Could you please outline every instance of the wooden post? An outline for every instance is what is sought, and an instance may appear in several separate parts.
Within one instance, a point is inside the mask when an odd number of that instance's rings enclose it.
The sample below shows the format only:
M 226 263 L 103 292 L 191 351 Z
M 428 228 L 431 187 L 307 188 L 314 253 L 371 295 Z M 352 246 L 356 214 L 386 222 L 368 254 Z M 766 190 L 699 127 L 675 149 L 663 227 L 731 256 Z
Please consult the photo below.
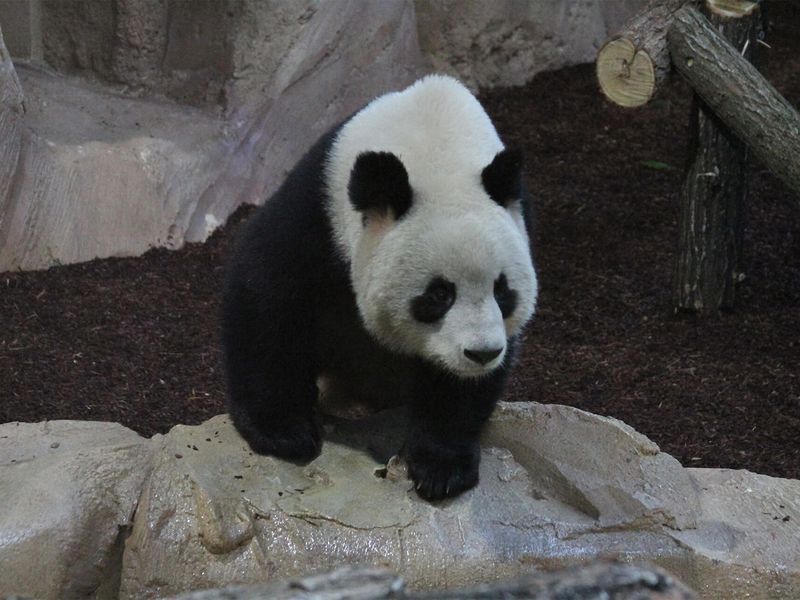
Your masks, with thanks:
M 680 197 L 679 238 L 673 285 L 673 305 L 676 310 L 691 311 L 706 315 L 734 307 L 736 285 L 739 279 L 745 202 L 747 191 L 747 147 L 718 118 L 699 96 L 695 94 L 691 111 L 689 158 Z M 761 32 L 759 5 L 755 2 L 736 2 L 724 0 L 706 0 L 704 11 L 714 29 L 745 57 L 751 61 Z
M 667 38 L 674 68 L 680 72 L 717 117 L 745 142 L 755 157 L 800 196 L 800 114 L 741 54 L 741 48 L 734 48 L 721 37 L 705 18 L 694 9 L 687 6 L 675 13 Z M 726 4 L 734 4 L 733 0 L 727 0 Z

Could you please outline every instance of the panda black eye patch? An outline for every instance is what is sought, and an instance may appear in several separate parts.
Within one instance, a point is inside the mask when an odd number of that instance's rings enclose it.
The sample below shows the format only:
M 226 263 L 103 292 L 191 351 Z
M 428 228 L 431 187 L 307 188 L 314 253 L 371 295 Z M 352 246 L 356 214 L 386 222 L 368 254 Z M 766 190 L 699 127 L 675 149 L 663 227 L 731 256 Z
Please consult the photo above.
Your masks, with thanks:
M 515 310 L 517 303 L 517 292 L 509 288 L 505 274 L 501 274 L 494 283 L 494 297 L 500 309 L 503 319 L 507 319 Z
M 411 313 L 415 320 L 424 323 L 434 323 L 443 317 L 447 313 L 454 303 L 456 294 L 456 288 L 454 284 L 441 277 L 436 277 L 430 281 L 424 293 L 415 297 L 411 302 Z

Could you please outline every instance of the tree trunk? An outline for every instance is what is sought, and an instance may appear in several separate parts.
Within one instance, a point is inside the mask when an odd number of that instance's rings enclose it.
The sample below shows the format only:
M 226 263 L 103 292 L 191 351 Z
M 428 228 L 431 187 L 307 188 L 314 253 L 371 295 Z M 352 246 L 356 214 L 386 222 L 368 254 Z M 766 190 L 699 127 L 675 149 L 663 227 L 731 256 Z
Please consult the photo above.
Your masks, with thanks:
M 745 199 L 747 194 L 747 148 L 716 116 L 700 97 L 695 94 L 691 111 L 689 160 L 680 196 L 679 239 L 673 287 L 673 304 L 676 310 L 685 310 L 713 315 L 721 309 L 733 309 L 736 285 L 739 279 Z M 719 9 L 720 0 L 708 0 L 704 9 L 712 26 L 751 62 L 761 30 L 761 19 L 757 4 L 747 2 L 737 14 L 727 1 L 724 12 Z
M 625 107 L 636 107 L 647 103 L 655 94 L 659 85 L 666 77 L 670 70 L 670 60 L 666 38 L 674 13 L 688 2 L 696 3 L 697 0 L 652 0 L 627 23 L 624 28 L 601 48 L 596 59 L 596 72 L 602 91 L 612 102 Z
M 720 37 L 705 17 L 687 5 L 676 13 L 668 33 L 668 44 L 674 65 L 708 106 L 749 148 L 755 157 L 780 178 L 800 196 L 800 115 L 748 61 L 740 55 L 742 49 L 736 49 Z

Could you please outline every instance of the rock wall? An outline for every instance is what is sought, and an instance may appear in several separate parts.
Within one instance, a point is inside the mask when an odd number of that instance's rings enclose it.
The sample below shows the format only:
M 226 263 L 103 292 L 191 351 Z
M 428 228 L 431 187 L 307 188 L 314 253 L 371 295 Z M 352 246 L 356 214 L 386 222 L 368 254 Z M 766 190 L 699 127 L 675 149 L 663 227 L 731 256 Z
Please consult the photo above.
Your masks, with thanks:
M 91 75 L 111 84 L 124 85 L 127 92 L 139 95 L 163 95 L 188 105 L 211 107 L 239 106 L 242 95 L 251 92 L 263 93 L 289 50 L 300 37 L 320 6 L 312 0 L 285 2 L 278 0 L 195 0 L 188 2 L 176 0 L 83 0 L 79 2 L 44 0 L 42 7 L 43 28 L 47 33 L 44 40 L 44 60 L 61 73 Z
M 531 80 L 536 73 L 594 60 L 598 50 L 644 2 L 640 0 L 538 0 L 534 2 L 523 0 L 502 0 L 489 2 L 454 0 L 416 0 L 420 43 L 432 70 L 453 74 L 474 88 L 515 85 L 521 85 Z
M 115 76 L 116 87 L 64 75 L 31 64 L 19 65 L 17 71 L 28 109 L 24 114 L 3 105 L 0 114 L 0 270 L 34 269 L 116 255 L 138 255 L 155 246 L 180 247 L 185 241 L 202 241 L 242 203 L 262 203 L 306 149 L 327 129 L 373 97 L 410 84 L 422 71 L 412 4 L 399 0 L 365 4 L 357 0 L 342 0 L 296 14 L 297 3 L 274 12 L 294 25 L 275 25 L 283 33 L 272 37 L 262 28 L 269 7 L 258 2 L 236 4 L 256 21 L 249 32 L 229 41 L 242 59 L 227 91 L 235 101 L 226 103 L 224 112 L 199 106 L 223 88 L 204 76 L 226 72 L 227 67 L 210 70 L 205 62 L 226 45 L 210 39 L 202 61 L 190 62 L 191 32 L 170 38 L 165 50 L 152 24 L 141 24 L 133 13 L 127 16 L 150 35 L 141 39 L 119 24 L 127 19 L 117 9 L 111 56 L 97 52 L 106 40 L 107 2 L 44 3 L 48 15 L 61 14 L 75 62 L 93 65 L 93 74 Z M 149 94 L 153 86 L 188 94 L 195 107 Z M 168 71 L 176 88 L 162 82 L 166 72 L 150 59 L 164 49 L 168 65 L 187 67 Z M 189 3 L 175 3 L 174 27 L 188 19 Z M 97 27 L 85 40 L 72 27 L 78 18 Z M 0 90 L 14 90 L 14 69 L 3 68 Z M 209 21 L 221 3 L 198 3 L 198 10 Z M 348 35 L 348 23 L 359 22 L 359 37 Z M 262 55 L 272 55 L 272 62 L 252 69 Z M 126 47 L 128 38 L 149 46 Z M 246 39 L 269 39 L 255 46 Z M 57 45 L 58 36 L 46 43 Z
M 17 9 L 0 12 L 18 20 L 32 12 L 22 6 L 39 7 L 45 62 L 64 73 L 90 73 L 110 83 L 124 84 L 131 92 L 164 94 L 181 102 L 197 105 L 234 104 L 253 78 L 269 82 L 283 55 L 288 51 L 321 5 L 313 0 L 285 2 L 278 0 L 195 0 L 189 3 L 178 0 L 82 0 L 73 3 L 56 0 L 11 0 L 20 4 Z M 482 2 L 475 0 L 415 0 L 416 22 L 421 47 L 430 69 L 455 75 L 474 87 L 524 84 L 540 71 L 593 60 L 598 49 L 642 4 L 644 0 L 559 0 Z M 343 30 L 356 36 L 351 21 Z
M 400 445 L 404 421 L 393 411 L 363 421 L 327 420 L 322 455 L 306 466 L 253 455 L 223 414 L 199 426 L 176 426 L 169 434 L 146 440 L 118 425 L 64 421 L 0 426 L 0 594 L 30 594 L 42 600 L 79 597 L 161 598 L 197 589 L 273 581 L 355 564 L 387 568 L 401 575 L 411 590 L 455 588 L 613 556 L 627 563 L 649 561 L 669 570 L 706 598 L 790 599 L 800 587 L 800 481 L 777 479 L 742 471 L 684 468 L 650 441 L 621 422 L 566 407 L 531 404 L 500 404 L 484 435 L 480 485 L 456 498 L 432 504 L 418 498 L 400 463 L 390 458 Z
M 137 255 L 154 246 L 179 247 L 187 241 L 203 241 L 240 203 L 261 203 L 274 191 L 293 164 L 320 134 L 374 97 L 403 87 L 430 69 L 454 73 L 473 86 L 522 84 L 540 70 L 592 59 L 596 46 L 643 0 L 522 2 L 511 0 L 489 3 L 476 1 L 340 0 L 336 2 L 263 0 L 10 0 L 0 3 L 0 25 L 12 23 L 16 50 L 23 59 L 14 70 L 0 36 L 0 159 L 0 270 L 43 268 L 108 256 Z
M 2 29 L 0 29 L 0 110 L 6 111 L 7 110 L 20 114 L 24 112 L 24 96 L 9 52 L 5 46 L 3 40 Z

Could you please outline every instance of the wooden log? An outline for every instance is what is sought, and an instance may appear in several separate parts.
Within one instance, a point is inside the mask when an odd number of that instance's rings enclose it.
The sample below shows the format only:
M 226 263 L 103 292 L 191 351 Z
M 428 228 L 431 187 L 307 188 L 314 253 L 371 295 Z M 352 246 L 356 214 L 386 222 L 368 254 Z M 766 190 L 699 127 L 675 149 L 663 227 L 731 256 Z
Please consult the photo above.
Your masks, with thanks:
M 256 585 L 239 585 L 216 590 L 194 591 L 171 597 L 171 600 L 261 600 L 266 598 L 277 600 L 497 600 L 512 598 L 520 600 L 559 600 L 585 598 L 613 598 L 619 600 L 693 600 L 696 596 L 680 582 L 659 568 L 606 562 L 597 562 L 552 572 L 540 572 L 509 581 L 477 585 L 455 591 L 441 590 L 414 592 L 407 591 L 401 579 L 382 569 L 350 567 L 344 567 L 334 571 L 285 581 Z
M 746 165 L 747 161 L 747 148 L 715 115 L 699 96 L 694 96 L 690 119 L 689 158 L 680 197 L 679 240 L 673 282 L 673 307 L 679 311 L 690 311 L 707 315 L 734 308 L 736 285 L 739 281 L 743 228 L 743 213 L 747 191 Z M 761 15 L 756 2 L 733 2 L 729 0 L 706 0 L 704 11 L 713 27 L 735 48 L 741 49 L 742 55 L 752 62 L 761 30 Z
M 717 33 L 706 18 L 690 5 L 676 12 L 667 37 L 674 66 L 688 81 L 695 91 L 714 112 L 749 148 L 755 157 L 800 196 L 800 115 L 746 59 Z
M 666 77 L 670 70 L 670 60 L 667 45 L 666 36 L 674 14 L 687 3 L 695 0 L 652 0 L 627 23 L 624 28 L 609 40 L 599 51 L 596 60 L 596 73 L 598 81 L 603 92 L 609 100 L 623 107 L 636 107 L 647 103 L 655 94 L 659 85 Z

